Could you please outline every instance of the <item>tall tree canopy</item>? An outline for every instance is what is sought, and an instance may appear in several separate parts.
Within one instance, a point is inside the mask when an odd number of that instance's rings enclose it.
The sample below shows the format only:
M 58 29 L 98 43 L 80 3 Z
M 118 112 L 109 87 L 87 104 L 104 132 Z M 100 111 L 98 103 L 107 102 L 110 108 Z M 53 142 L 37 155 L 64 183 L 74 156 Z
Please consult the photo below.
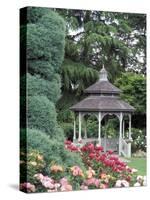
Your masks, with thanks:
M 86 65 L 98 70 L 104 65 L 110 73 L 111 80 L 115 80 L 115 79 L 120 73 L 122 71 L 129 69 L 132 71 L 136 71 L 140 72 L 145 73 L 145 69 L 146 61 L 145 62 L 146 52 L 145 48 L 146 42 L 146 16 L 143 14 L 117 13 L 113 12 L 109 12 L 81 10 L 57 10 L 63 16 L 66 21 L 67 27 L 66 45 L 65 52 L 65 57 L 75 61 L 84 63 Z

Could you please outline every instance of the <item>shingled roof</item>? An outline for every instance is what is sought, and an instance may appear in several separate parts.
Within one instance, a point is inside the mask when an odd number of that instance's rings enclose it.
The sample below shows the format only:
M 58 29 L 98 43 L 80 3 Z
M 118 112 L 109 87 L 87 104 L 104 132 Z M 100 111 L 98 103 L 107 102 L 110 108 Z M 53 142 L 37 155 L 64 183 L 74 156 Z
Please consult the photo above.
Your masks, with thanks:
M 70 109 L 74 111 L 108 111 L 113 112 L 117 111 L 126 112 L 132 112 L 135 110 L 134 107 L 133 107 L 121 99 L 119 95 L 121 91 L 120 89 L 116 87 L 108 81 L 107 76 L 107 72 L 104 67 L 103 67 L 100 72 L 100 77 L 98 81 L 97 82 L 86 89 L 85 92 L 86 93 L 90 94 L 90 96 L 89 96 L 78 103 L 72 106 Z
M 81 101 L 75 105 L 71 107 L 71 110 L 76 111 L 111 111 L 116 112 L 114 111 L 130 112 L 134 111 L 134 108 L 132 106 L 120 99 L 120 97 L 114 96 L 89 96 Z
M 85 93 L 89 93 L 90 95 L 90 93 L 95 94 L 99 94 L 97 93 L 104 94 L 118 94 L 122 91 L 120 89 L 116 87 L 108 81 L 97 81 L 96 83 L 90 86 L 86 89 L 85 88 Z

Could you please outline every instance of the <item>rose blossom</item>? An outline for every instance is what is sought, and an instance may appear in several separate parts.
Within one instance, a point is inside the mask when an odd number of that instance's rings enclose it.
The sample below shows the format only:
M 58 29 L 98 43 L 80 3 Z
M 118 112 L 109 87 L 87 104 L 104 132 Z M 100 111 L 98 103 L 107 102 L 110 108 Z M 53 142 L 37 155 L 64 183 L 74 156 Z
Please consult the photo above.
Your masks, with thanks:
M 117 180 L 116 184 L 114 185 L 117 187 L 129 187 L 129 183 L 125 180 Z
M 81 185 L 80 189 L 83 190 L 88 190 L 88 186 L 84 185 Z
M 71 171 L 74 177 L 75 176 L 82 176 L 83 178 L 84 175 L 81 169 L 79 169 L 81 168 L 77 166 L 73 166 L 72 168 L 71 166 Z
M 59 189 L 62 191 L 72 191 L 72 186 L 69 184 L 65 185 L 64 185 Z
M 59 165 L 54 165 L 52 166 L 51 166 L 50 170 L 53 172 L 63 172 L 63 168 Z
M 26 190 L 28 192 L 35 192 L 36 191 L 35 187 L 36 186 L 28 182 L 25 182 L 20 184 L 20 189 L 22 190 Z
M 106 184 L 100 184 L 100 189 L 104 189 L 108 188 L 108 185 Z
M 85 183 L 87 186 L 94 185 L 97 187 L 99 187 L 100 181 L 100 180 L 95 178 L 92 178 L 85 180 Z
M 39 174 L 35 174 L 34 176 L 36 179 L 41 181 L 44 177 L 40 172 Z
M 142 185 L 138 182 L 137 182 L 133 185 L 136 187 L 138 187 Z
M 137 175 L 137 182 L 141 183 L 143 180 L 143 176 L 139 175 L 138 177 Z
M 60 181 L 59 181 L 61 185 L 67 185 L 68 183 L 68 182 L 67 178 L 63 177 L 65 178 L 60 179 Z
M 88 171 L 86 171 L 87 177 L 88 178 L 92 178 L 95 174 L 95 172 L 90 166 Z
M 138 170 L 134 168 L 130 169 L 132 170 L 131 173 L 136 173 Z

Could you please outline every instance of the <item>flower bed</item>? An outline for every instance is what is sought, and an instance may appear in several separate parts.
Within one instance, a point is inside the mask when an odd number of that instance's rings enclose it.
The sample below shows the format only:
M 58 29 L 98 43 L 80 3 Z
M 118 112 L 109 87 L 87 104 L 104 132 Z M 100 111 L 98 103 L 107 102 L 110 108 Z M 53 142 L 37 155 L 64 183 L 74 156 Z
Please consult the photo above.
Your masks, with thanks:
M 116 187 L 120 187 L 141 186 L 146 185 L 146 177 L 138 176 L 137 174 L 137 170 L 132 168 L 128 167 L 126 163 L 122 162 L 117 156 L 113 154 L 113 151 L 109 151 L 105 153 L 103 151 L 103 147 L 98 145 L 94 146 L 92 143 L 79 147 L 75 146 L 71 141 L 65 141 L 65 147 L 68 151 L 75 152 L 80 155 L 82 159 L 86 169 L 83 169 L 79 166 L 65 167 L 55 164 L 53 164 L 50 166 L 48 174 L 38 173 L 34 174 L 32 178 L 33 182 L 21 183 L 20 187 L 22 191 L 31 192 L 47 192 L 66 191 L 79 190 L 96 189 L 100 189 Z

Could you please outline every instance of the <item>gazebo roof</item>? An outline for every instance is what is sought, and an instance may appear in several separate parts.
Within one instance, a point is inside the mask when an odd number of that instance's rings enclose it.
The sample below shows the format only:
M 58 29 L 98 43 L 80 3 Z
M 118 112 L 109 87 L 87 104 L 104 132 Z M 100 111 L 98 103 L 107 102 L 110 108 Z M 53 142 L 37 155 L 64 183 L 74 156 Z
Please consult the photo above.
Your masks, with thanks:
M 74 111 L 87 111 L 85 112 L 92 111 L 100 111 L 119 112 L 117 111 L 124 112 L 132 112 L 135 110 L 134 107 L 133 107 L 121 99 L 119 95 L 121 91 L 120 89 L 116 87 L 108 81 L 107 76 L 107 72 L 104 67 L 103 67 L 100 72 L 100 78 L 97 82 L 86 89 L 85 92 L 90 94 L 90 96 L 89 96 L 78 103 L 72 106 L 70 109 Z
M 98 81 L 86 89 L 85 88 L 85 93 L 96 94 L 118 94 L 122 91 L 120 89 L 116 87 L 112 84 L 109 81 L 107 77 L 108 76 L 107 73 L 106 69 L 104 67 L 104 65 L 100 72 L 100 76 Z
M 120 97 L 114 96 L 100 96 L 96 95 L 94 96 L 92 95 L 84 99 L 75 105 L 70 108 L 71 110 L 76 111 L 108 111 L 113 112 L 117 111 L 128 112 L 132 112 L 134 111 L 134 107 L 133 107 L 119 98 Z
M 101 80 L 98 81 L 94 84 L 90 86 L 86 89 L 85 88 L 85 93 L 98 94 L 98 93 L 105 94 L 118 94 L 122 91 L 120 89 L 116 87 L 108 81 L 99 81 Z

